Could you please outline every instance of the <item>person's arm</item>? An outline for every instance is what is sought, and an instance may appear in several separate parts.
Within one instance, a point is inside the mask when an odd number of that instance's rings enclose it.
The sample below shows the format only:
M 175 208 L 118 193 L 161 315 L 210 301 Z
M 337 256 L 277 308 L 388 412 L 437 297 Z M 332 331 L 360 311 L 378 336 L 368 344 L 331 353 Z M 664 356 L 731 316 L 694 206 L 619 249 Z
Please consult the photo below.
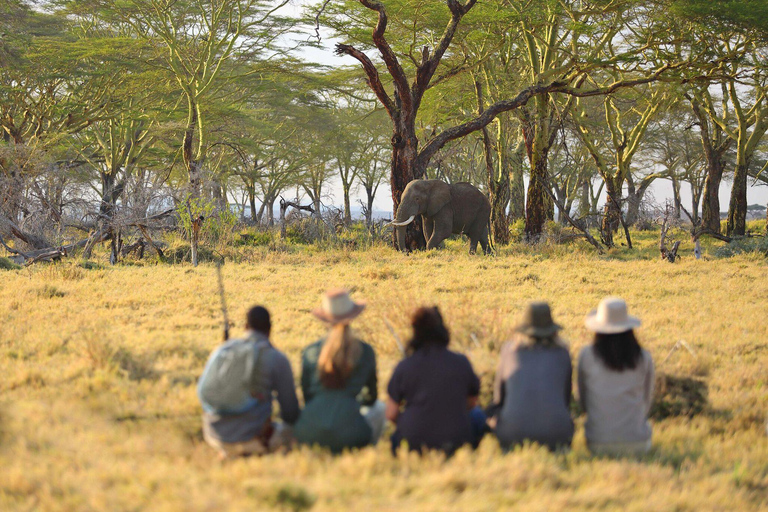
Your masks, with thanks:
M 579 401 L 582 411 L 587 412 L 586 401 L 586 386 L 585 349 L 583 349 L 580 354 L 578 361 L 577 376 L 577 382 Z
M 357 398 L 360 404 L 364 406 L 370 406 L 374 404 L 378 397 L 378 390 L 377 371 L 375 353 L 371 348 L 370 352 L 372 360 L 372 364 L 366 383 Z
M 393 398 L 388 398 L 386 404 L 385 415 L 388 420 L 395 424 L 396 424 L 400 413 L 400 404 L 392 399 Z
M 647 368 L 644 385 L 644 395 L 645 415 L 647 416 L 651 409 L 653 401 L 653 394 L 655 382 L 655 369 L 653 361 L 649 353 L 645 352 L 645 357 L 647 357 Z
M 572 396 L 572 377 L 573 369 L 572 364 L 570 358 L 570 354 L 568 354 L 568 358 L 567 362 L 568 368 L 567 377 L 565 385 L 565 401 L 566 407 L 570 407 Z
M 467 397 L 467 409 L 470 410 L 477 406 L 480 389 L 480 380 L 474 371 L 471 363 L 468 358 L 465 358 L 467 363 L 469 376 L 469 381 Z
M 280 416 L 285 423 L 292 425 L 298 420 L 300 410 L 295 388 L 295 384 L 291 366 L 287 358 L 283 355 L 279 354 L 273 367 L 273 374 L 274 390 L 277 395 L 277 400 L 280 406 Z
M 302 364 L 301 387 L 305 405 L 311 401 L 313 397 L 311 389 L 312 377 L 312 373 L 315 366 L 308 364 L 308 356 L 306 348 L 302 354 Z
M 400 406 L 404 399 L 404 394 L 401 388 L 402 374 L 402 362 L 396 366 L 388 384 L 387 389 L 388 398 L 386 404 L 385 415 L 388 420 L 395 424 L 396 424 L 400 413 Z

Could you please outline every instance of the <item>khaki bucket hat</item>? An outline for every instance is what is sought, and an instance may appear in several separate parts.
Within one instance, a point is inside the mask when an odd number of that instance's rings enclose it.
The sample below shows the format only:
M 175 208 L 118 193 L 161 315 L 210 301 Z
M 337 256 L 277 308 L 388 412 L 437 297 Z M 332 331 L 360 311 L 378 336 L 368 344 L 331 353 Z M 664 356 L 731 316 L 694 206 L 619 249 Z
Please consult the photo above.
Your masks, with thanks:
M 597 309 L 589 313 L 585 319 L 585 324 L 588 329 L 594 332 L 602 334 L 616 334 L 628 331 L 641 325 L 639 318 L 629 315 L 627 305 L 623 299 L 614 297 L 605 297 L 599 304 Z
M 546 302 L 540 301 L 536 301 L 528 304 L 523 316 L 522 322 L 514 330 L 526 335 L 541 338 L 547 338 L 552 336 L 563 328 L 559 325 L 554 323 L 552 319 L 550 306 Z
M 347 290 L 343 289 L 337 289 L 326 292 L 321 299 L 321 306 L 312 311 L 313 315 L 322 321 L 333 324 L 351 320 L 358 316 L 365 308 L 366 304 L 353 302 Z

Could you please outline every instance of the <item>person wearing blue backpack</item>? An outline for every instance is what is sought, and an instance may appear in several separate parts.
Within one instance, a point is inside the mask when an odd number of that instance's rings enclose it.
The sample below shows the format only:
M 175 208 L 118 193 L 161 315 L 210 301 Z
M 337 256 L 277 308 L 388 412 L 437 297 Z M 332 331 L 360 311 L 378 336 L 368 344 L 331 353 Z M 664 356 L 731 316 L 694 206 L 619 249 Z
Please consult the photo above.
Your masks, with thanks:
M 290 448 L 293 439 L 291 426 L 297 421 L 300 411 L 290 362 L 284 354 L 276 349 L 270 341 L 271 322 L 269 312 L 261 305 L 250 309 L 247 314 L 247 332 L 245 338 L 229 340 L 212 352 L 198 383 L 198 394 L 203 410 L 203 433 L 205 441 L 216 449 L 222 459 L 253 455 L 259 455 Z M 272 421 L 272 401 L 275 394 L 279 403 L 282 422 Z

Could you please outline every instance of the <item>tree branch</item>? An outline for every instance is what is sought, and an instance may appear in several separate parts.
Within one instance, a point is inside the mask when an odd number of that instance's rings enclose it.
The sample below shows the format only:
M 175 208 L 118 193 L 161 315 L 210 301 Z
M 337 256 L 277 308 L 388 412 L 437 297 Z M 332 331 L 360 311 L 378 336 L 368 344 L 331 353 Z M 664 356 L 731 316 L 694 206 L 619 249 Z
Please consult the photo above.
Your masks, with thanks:
M 349 45 L 338 43 L 335 50 L 336 55 L 348 55 L 359 61 L 362 65 L 367 76 L 367 82 L 369 86 L 384 106 L 390 117 L 394 120 L 399 114 L 392 100 L 387 93 L 382 84 L 380 78 L 378 71 L 372 61 L 364 53 Z
M 378 21 L 372 35 L 373 41 L 380 53 L 394 82 L 405 112 L 412 112 L 412 103 L 411 90 L 406 75 L 395 54 L 386 39 L 385 35 L 388 19 L 384 5 L 376 0 L 359 0 L 363 6 L 378 13 Z

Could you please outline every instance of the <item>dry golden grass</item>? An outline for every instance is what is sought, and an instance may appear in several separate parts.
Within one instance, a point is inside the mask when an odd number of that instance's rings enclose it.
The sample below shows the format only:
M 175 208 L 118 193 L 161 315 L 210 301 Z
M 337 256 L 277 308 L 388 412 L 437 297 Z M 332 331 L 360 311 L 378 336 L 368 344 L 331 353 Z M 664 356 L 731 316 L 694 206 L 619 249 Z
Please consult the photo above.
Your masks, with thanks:
M 378 350 L 381 393 L 400 355 L 384 319 L 405 339 L 408 311 L 416 304 L 435 303 L 441 306 L 453 334 L 452 348 L 466 352 L 483 379 L 486 401 L 498 348 L 508 336 L 528 299 L 549 299 L 575 355 L 589 340 L 581 319 L 606 294 L 622 295 L 645 322 L 638 335 L 664 373 L 705 379 L 709 387 L 709 405 L 694 417 L 670 417 L 654 423 L 654 451 L 642 460 L 592 458 L 585 449 L 581 416 L 572 453 L 557 456 L 532 446 L 504 455 L 489 437 L 477 452 L 461 451 L 448 462 L 438 455 L 390 457 L 387 444 L 336 457 L 306 448 L 287 455 L 220 463 L 202 440 L 195 383 L 210 350 L 220 342 L 220 320 L 214 266 L 156 265 L 85 269 L 72 263 L 0 273 L 0 510 L 413 510 L 588 510 L 768 510 L 768 439 L 764 430 L 768 404 L 767 260 L 753 256 L 668 263 L 652 259 L 628 260 L 624 251 L 602 259 L 581 246 L 539 251 L 512 247 L 495 258 L 465 256 L 463 243 L 454 242 L 445 251 L 403 256 L 383 247 L 358 252 L 297 249 L 281 252 L 253 248 L 240 263 L 223 267 L 232 318 L 240 320 L 251 303 L 264 303 L 274 312 L 274 343 L 289 355 L 297 372 L 300 349 L 323 334 L 323 327 L 308 314 L 326 287 L 347 286 L 370 306 L 355 324 L 359 334 Z M 676 342 L 683 339 L 696 351 L 676 350 L 662 363 Z

